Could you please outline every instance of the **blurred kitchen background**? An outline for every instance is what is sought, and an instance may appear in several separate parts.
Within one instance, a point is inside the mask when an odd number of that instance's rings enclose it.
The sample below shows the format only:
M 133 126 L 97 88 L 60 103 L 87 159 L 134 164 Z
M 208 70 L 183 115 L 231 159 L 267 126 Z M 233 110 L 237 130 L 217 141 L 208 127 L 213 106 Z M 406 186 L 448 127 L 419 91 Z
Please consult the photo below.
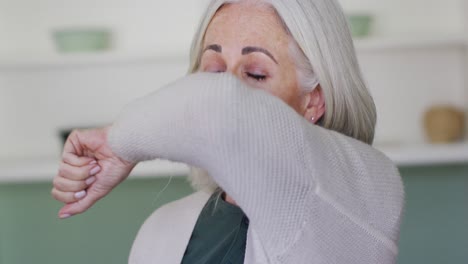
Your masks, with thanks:
M 51 181 L 57 170 L 63 135 L 68 129 L 100 126 L 111 123 L 125 104 L 185 74 L 187 69 L 190 42 L 207 0 L 79 0 L 0 0 L 0 264 L 49 263 L 126 263 L 132 241 L 144 219 L 158 206 L 191 193 L 185 178 L 188 169 L 183 165 L 164 162 L 152 162 L 139 165 L 128 180 L 87 213 L 64 221 L 58 220 L 56 214 L 61 205 L 50 197 Z M 375 146 L 388 155 L 400 167 L 407 194 L 406 216 L 402 227 L 399 264 L 468 263 L 468 146 L 465 127 L 468 105 L 468 45 L 468 0 L 340 0 L 350 20 L 361 65 L 376 102 L 379 114 Z M 162 195 L 157 196 L 172 177 L 172 181 Z

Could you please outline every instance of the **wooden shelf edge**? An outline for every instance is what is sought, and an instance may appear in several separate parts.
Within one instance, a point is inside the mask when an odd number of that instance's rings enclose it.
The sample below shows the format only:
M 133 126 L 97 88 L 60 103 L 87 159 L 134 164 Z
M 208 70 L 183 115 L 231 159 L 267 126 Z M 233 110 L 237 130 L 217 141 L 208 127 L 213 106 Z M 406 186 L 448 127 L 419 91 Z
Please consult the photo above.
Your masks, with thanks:
M 457 144 L 433 145 L 428 144 L 410 145 L 397 145 L 377 146 L 376 148 L 382 152 L 392 160 L 398 167 L 417 166 L 450 165 L 453 164 L 468 164 L 468 143 L 459 143 Z M 36 159 L 32 160 L 27 160 L 5 161 L 0 162 L 0 184 L 7 183 L 51 182 L 57 171 L 59 163 L 57 159 Z M 187 165 L 161 160 L 156 161 L 143 162 L 134 169 L 130 177 L 135 178 L 147 178 L 184 177 L 188 175 L 189 169 Z

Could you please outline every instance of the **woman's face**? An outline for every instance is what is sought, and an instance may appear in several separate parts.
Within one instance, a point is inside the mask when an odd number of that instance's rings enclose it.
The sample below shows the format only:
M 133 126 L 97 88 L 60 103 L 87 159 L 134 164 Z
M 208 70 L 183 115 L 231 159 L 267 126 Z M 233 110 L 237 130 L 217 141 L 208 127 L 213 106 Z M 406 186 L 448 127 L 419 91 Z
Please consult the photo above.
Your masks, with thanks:
M 240 3 L 226 5 L 219 10 L 208 26 L 203 45 L 203 53 L 201 59 L 200 71 L 207 72 L 230 72 L 253 87 L 266 90 L 281 99 L 303 116 L 309 111 L 313 93 L 304 96 L 300 91 L 296 73 L 296 67 L 289 51 L 290 38 L 283 28 L 282 24 L 274 11 L 264 7 L 251 4 Z

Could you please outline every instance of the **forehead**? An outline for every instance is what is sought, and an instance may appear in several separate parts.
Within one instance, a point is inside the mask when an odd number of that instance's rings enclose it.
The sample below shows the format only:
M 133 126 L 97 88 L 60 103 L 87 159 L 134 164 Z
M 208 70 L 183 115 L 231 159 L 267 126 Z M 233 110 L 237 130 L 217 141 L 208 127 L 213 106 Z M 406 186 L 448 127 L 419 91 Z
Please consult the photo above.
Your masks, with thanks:
M 235 44 L 242 45 L 256 45 L 274 47 L 287 45 L 289 38 L 279 18 L 273 9 L 264 5 L 248 3 L 237 3 L 233 4 L 226 4 L 216 13 L 209 25 L 205 37 L 205 44 L 210 44 L 231 45 Z

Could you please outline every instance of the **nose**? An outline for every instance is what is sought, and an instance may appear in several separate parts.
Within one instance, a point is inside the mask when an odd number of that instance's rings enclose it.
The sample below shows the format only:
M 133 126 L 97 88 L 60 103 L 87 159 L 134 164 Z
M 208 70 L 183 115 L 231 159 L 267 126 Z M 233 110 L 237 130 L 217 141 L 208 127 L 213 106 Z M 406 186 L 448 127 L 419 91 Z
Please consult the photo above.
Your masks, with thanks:
M 226 71 L 227 72 L 234 75 L 240 79 L 242 79 L 242 64 L 240 60 L 233 59 L 230 61 L 226 61 L 226 66 L 227 64 Z

